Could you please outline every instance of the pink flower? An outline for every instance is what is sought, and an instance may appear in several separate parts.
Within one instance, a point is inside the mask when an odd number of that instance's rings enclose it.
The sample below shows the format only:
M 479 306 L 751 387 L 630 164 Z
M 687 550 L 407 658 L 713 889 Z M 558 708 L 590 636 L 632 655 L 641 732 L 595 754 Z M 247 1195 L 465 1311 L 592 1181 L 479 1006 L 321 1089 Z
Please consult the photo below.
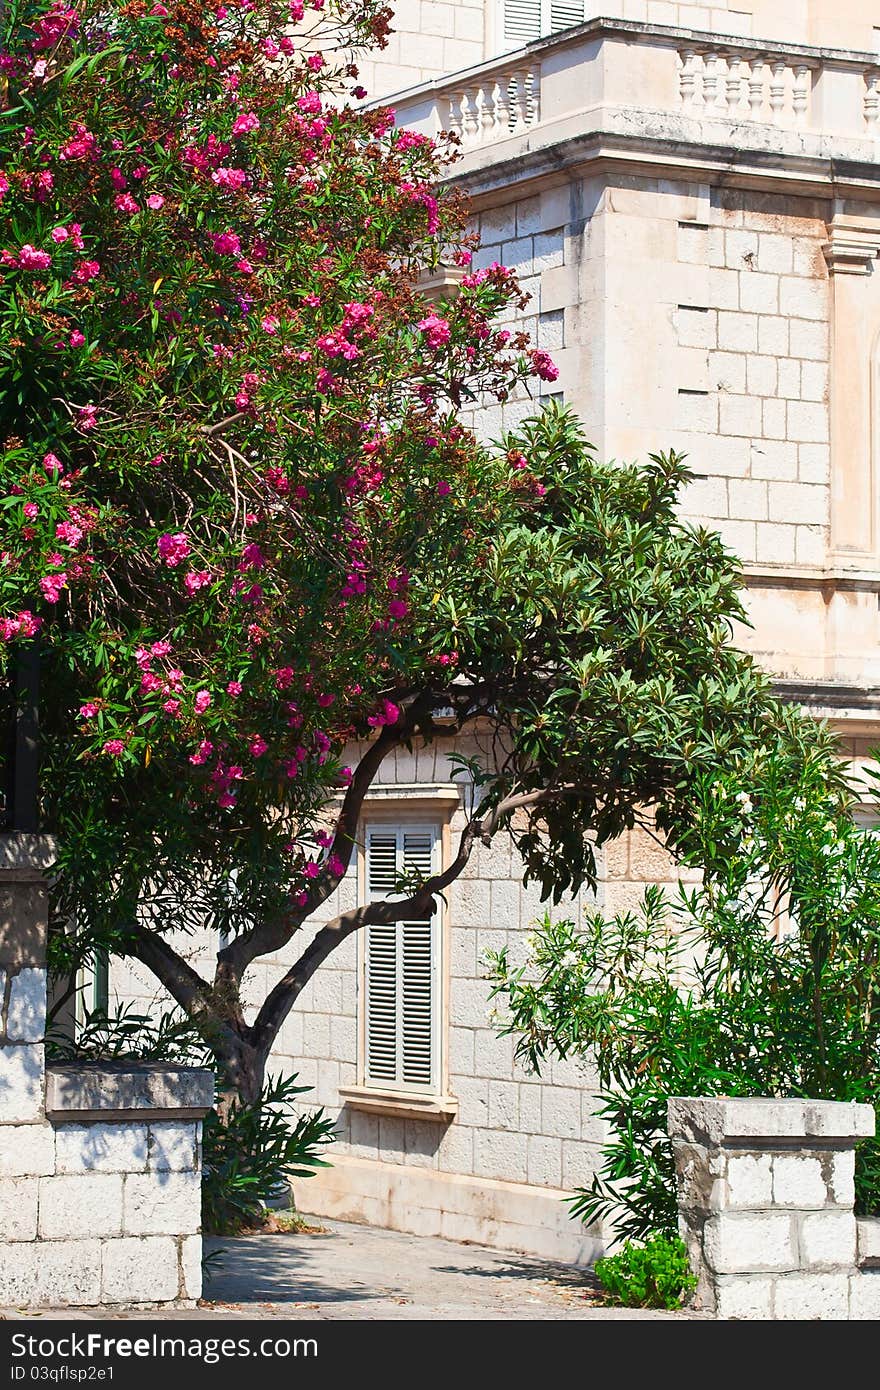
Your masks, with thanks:
M 117 166 L 110 170 L 110 179 L 116 189 L 120 191 L 125 189 L 127 185 L 127 181 L 121 170 Z
M 94 260 L 85 260 L 73 271 L 73 279 L 80 283 L 86 283 L 100 274 L 100 266 L 98 262 Z
M 192 596 L 197 592 L 211 583 L 212 579 L 211 571 L 207 570 L 203 571 L 189 571 L 184 577 L 184 585 L 188 594 Z
M 319 845 L 324 848 L 329 848 L 333 842 L 333 837 L 329 832 L 321 830 L 317 833 L 315 838 Z
M 409 610 L 408 604 L 403 599 L 392 599 L 388 605 L 388 616 L 395 620 L 399 620 L 406 616 Z
M 176 717 L 179 713 L 181 706 L 181 701 L 176 698 L 170 698 L 162 704 L 163 711 L 172 717 Z
M 211 174 L 211 180 L 217 187 L 231 191 L 236 191 L 242 188 L 248 181 L 248 175 L 244 170 L 228 167 L 220 167 Z
M 212 697 L 210 692 L 203 690 L 197 693 L 194 700 L 194 709 L 197 714 L 203 714 L 210 706 L 212 702 Z
M 317 115 L 321 113 L 322 107 L 322 103 L 319 94 L 315 92 L 308 92 L 297 99 L 297 107 L 300 112 L 307 115 Z
M 79 707 L 78 716 L 82 719 L 92 719 L 98 714 L 100 708 L 99 704 L 93 701 L 88 701 Z
M 132 215 L 140 211 L 139 205 L 133 197 L 128 193 L 121 193 L 114 200 L 115 207 L 120 211 Z
M 257 116 L 252 113 L 243 113 L 236 118 L 232 126 L 232 136 L 235 137 L 243 135 L 259 129 L 260 127 L 260 122 Z
M 5 174 L 0 170 L 0 202 L 9 190 L 11 186 L 9 181 Z
M 547 352 L 542 350 L 534 350 L 530 353 L 533 373 L 543 380 L 550 382 L 557 380 L 559 371 Z
M 189 756 L 189 761 L 192 765 L 199 766 L 204 764 L 213 752 L 213 744 L 208 740 L 204 740 L 200 742 L 197 752 Z
M 227 693 L 234 698 L 237 698 L 242 693 L 243 687 L 240 682 L 233 680 L 227 683 L 226 689 Z
M 263 331 L 270 335 L 275 335 L 278 331 L 280 324 L 279 319 L 274 315 L 267 315 L 262 318 L 261 325 Z
M 255 758 L 261 757 L 268 750 L 268 743 L 259 735 L 253 738 L 249 744 L 249 750 Z
M 442 347 L 451 339 L 451 329 L 447 320 L 437 315 L 432 313 L 418 323 L 418 327 L 424 335 L 429 347 L 436 350 Z
M 219 807 L 226 809 L 233 808 L 236 804 L 236 799 L 234 794 L 227 789 L 218 796 L 217 803 Z
M 315 879 L 318 875 L 320 871 L 318 864 L 315 861 L 311 860 L 304 866 L 304 875 L 310 879 Z
M 60 461 L 54 453 L 49 452 L 43 457 L 42 466 L 48 475 L 60 476 L 63 472 L 63 467 Z
M 19 266 L 26 269 L 47 269 L 51 264 L 51 256 L 46 252 L 37 249 L 27 243 L 21 247 L 17 260 Z
M 451 491 L 451 485 L 448 481 L 442 480 L 437 483 L 437 496 L 444 497 L 448 496 Z
M 340 877 L 344 875 L 345 871 L 345 866 L 341 859 L 336 855 L 331 855 L 327 862 L 327 866 L 331 874 L 335 877 Z
M 78 348 L 84 346 L 85 342 L 85 338 L 81 331 L 77 330 L 73 330 L 69 336 L 69 345 L 73 348 Z
M 29 520 L 35 519 L 39 513 L 39 508 L 37 504 L 32 502 L 23 504 L 23 515 Z
M 88 405 L 83 407 L 78 408 L 77 417 L 77 428 L 84 432 L 95 428 L 97 421 L 97 411 L 95 405 Z
M 43 597 L 47 603 L 57 603 L 61 596 L 61 589 L 67 588 L 67 575 L 62 570 L 60 574 L 46 574 L 40 581 L 40 588 L 43 592 Z
M 163 658 L 171 654 L 172 649 L 172 645 L 167 639 L 162 639 L 151 644 L 150 651 L 151 656 L 157 658 Z
M 68 240 L 69 234 L 66 227 L 59 225 L 54 228 L 50 234 L 51 238 L 56 244 L 60 244 Z
M 120 756 L 124 751 L 124 744 L 122 740 L 118 739 L 109 739 L 103 745 L 103 752 L 109 755 L 116 757 Z
M 299 907 L 305 907 L 308 902 L 308 893 L 304 891 L 301 891 L 294 895 L 294 900 Z
M 82 528 L 71 522 L 65 522 L 57 524 L 55 530 L 56 539 L 68 545 L 72 548 L 76 547 L 82 539 L 84 534 Z
M 223 255 L 239 255 L 241 250 L 240 238 L 233 232 L 229 230 L 219 234 L 208 234 L 216 254 Z
M 175 567 L 190 554 L 190 549 L 188 539 L 185 533 L 166 533 L 159 537 L 157 545 L 159 555 L 168 567 Z
M 158 211 L 164 206 L 164 197 L 159 194 L 150 194 L 146 199 L 146 206 L 151 210 Z

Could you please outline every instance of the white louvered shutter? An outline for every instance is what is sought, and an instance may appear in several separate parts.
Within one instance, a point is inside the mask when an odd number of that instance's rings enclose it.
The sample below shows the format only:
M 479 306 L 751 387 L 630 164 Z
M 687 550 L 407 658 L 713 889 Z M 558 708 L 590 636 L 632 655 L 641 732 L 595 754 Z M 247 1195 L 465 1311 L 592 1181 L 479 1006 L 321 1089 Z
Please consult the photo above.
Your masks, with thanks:
M 400 922 L 386 926 L 369 926 L 366 935 L 365 991 L 365 1084 L 412 1091 L 435 1092 L 439 1089 L 439 930 L 436 911 L 429 921 Z M 436 869 L 438 837 L 433 827 L 393 828 L 383 827 L 368 828 L 366 849 L 368 897 L 381 899 L 393 893 L 396 876 L 416 869 L 426 876 Z
M 584 0 L 501 0 L 504 46 L 509 49 L 518 48 L 543 36 L 556 33 L 584 22 Z
M 505 47 L 518 48 L 540 37 L 542 33 L 542 0 L 503 0 L 503 26 Z

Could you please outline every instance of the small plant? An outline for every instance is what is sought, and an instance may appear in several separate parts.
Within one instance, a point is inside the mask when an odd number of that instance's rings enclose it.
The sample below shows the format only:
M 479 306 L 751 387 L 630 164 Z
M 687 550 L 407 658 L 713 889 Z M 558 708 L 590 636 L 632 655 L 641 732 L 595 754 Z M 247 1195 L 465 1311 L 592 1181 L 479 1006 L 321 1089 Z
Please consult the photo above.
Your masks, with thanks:
M 685 1245 L 678 1236 L 670 1237 L 658 1234 L 641 1246 L 627 1240 L 618 1254 L 597 1260 L 595 1272 L 612 1303 L 628 1307 L 661 1308 L 671 1310 L 679 1308 L 696 1285 L 696 1279 L 690 1271 Z
M 233 1098 L 224 1116 L 215 1109 L 205 1118 L 203 1134 L 202 1230 L 213 1235 L 231 1234 L 262 1224 L 267 1205 L 278 1197 L 281 1188 L 290 1176 L 311 1176 L 316 1167 L 330 1166 L 320 1155 L 320 1149 L 334 1138 L 333 1122 L 322 1109 L 295 1117 L 290 1114 L 293 1098 L 310 1089 L 296 1085 L 296 1075 L 267 1081 L 257 1103 L 244 1104 Z
M 87 1011 L 73 1038 L 60 1029 L 50 1029 L 46 1036 L 47 1053 L 51 1060 L 59 1062 L 126 1060 L 163 1062 L 185 1065 L 214 1067 L 214 1060 L 195 1022 L 175 1010 L 165 1011 L 158 1018 L 138 1012 L 136 1006 L 127 1003 L 110 1014 L 103 1010 Z

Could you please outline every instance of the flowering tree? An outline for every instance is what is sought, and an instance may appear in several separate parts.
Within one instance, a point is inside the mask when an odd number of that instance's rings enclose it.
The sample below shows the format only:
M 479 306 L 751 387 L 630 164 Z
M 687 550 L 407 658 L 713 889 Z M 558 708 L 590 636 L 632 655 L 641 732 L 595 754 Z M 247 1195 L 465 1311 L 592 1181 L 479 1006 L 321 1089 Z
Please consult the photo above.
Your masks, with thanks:
M 4 657 L 34 640 L 43 648 L 41 821 L 57 836 L 55 963 L 68 969 L 97 946 L 139 958 L 204 1030 L 239 1094 L 255 1095 L 277 1030 L 309 977 L 340 941 L 363 925 L 422 913 L 464 867 L 475 843 L 510 829 L 530 875 L 557 897 L 594 877 L 593 846 L 632 823 L 639 805 L 653 803 L 667 831 L 686 822 L 691 772 L 776 729 L 807 738 L 771 704 L 763 679 L 726 644 L 738 610 L 736 573 L 717 539 L 679 526 L 673 510 L 683 464 L 658 456 L 644 470 L 597 464 L 574 422 L 556 409 L 490 451 L 460 423 L 461 406 L 556 377 L 548 356 L 492 324 L 519 291 L 504 268 L 464 274 L 455 301 L 435 306 L 419 293 L 419 277 L 446 258 L 469 270 L 462 200 L 438 184 L 444 150 L 393 127 L 391 112 L 355 110 L 358 47 L 384 43 L 389 14 L 372 0 L 243 0 L 201 6 L 186 0 L 10 0 L 0 65 L 0 440 L 3 470 L 0 593 Z M 435 736 L 440 706 L 459 730 L 480 721 L 496 734 L 494 760 L 479 772 L 480 801 L 449 867 L 396 902 L 363 905 L 321 929 L 247 1023 L 239 994 L 243 974 L 257 958 L 287 947 L 351 862 L 362 801 L 384 757 L 401 745 Z M 226 933 L 213 980 L 203 979 L 167 935 L 207 925 Z M 368 739 L 357 765 L 345 766 L 345 748 Z

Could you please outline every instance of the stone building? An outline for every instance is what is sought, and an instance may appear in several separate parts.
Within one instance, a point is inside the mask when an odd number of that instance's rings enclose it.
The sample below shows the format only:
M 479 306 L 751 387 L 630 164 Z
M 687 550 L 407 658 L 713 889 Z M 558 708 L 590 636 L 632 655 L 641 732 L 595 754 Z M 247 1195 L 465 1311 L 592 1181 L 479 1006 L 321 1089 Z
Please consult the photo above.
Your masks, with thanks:
M 683 502 L 687 516 L 717 529 L 743 560 L 751 622 L 740 638 L 777 677 L 781 691 L 838 724 L 855 759 L 876 742 L 880 707 L 880 488 L 880 14 L 864 0 L 745 0 L 711 6 L 655 0 L 609 0 L 596 18 L 589 0 L 398 0 L 395 38 L 361 73 L 372 98 L 388 98 L 399 123 L 429 134 L 455 129 L 463 146 L 452 176 L 469 190 L 482 242 L 476 264 L 499 260 L 515 269 L 532 297 L 523 321 L 561 369 L 556 389 L 582 416 L 600 455 L 630 460 L 664 447 L 687 452 L 696 475 Z M 540 905 L 523 887 L 507 847 L 479 850 L 428 930 L 399 927 L 366 941 L 350 939 L 318 973 L 284 1026 L 275 1061 L 295 1070 L 339 1121 L 333 1168 L 299 1186 L 303 1209 L 566 1258 L 589 1258 L 601 1236 L 570 1221 L 561 1197 L 594 1172 L 602 1137 L 589 1078 L 573 1064 L 551 1063 L 541 1078 L 524 1073 L 491 1025 L 481 953 L 506 943 L 516 952 Z M 381 884 L 394 863 L 441 861 L 465 812 L 448 745 L 397 755 L 365 807 L 363 852 L 327 908 L 328 917 Z M 598 901 L 611 911 L 633 903 L 646 883 L 671 880 L 672 866 L 647 836 L 634 833 L 606 853 Z M 517 400 L 483 420 L 490 435 L 535 408 Z M 285 970 L 280 957 L 253 967 L 255 1000 Z M 119 994 L 147 996 L 150 982 L 115 975 Z M 410 998 L 399 995 L 405 952 L 415 963 Z

